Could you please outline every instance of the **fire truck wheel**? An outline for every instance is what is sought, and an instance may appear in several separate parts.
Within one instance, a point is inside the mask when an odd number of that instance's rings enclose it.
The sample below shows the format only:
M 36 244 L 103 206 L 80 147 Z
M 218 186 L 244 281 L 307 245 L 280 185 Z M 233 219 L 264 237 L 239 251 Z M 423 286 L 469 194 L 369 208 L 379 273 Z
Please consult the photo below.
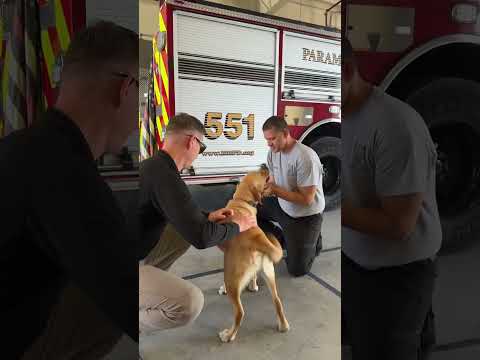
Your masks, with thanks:
M 325 204 L 326 202 L 325 210 L 328 211 L 336 209 L 340 206 L 341 198 L 341 139 L 336 137 L 322 137 L 313 141 L 309 146 L 316 152 L 319 157 L 324 169 L 323 180 L 323 189 L 325 197 Z
M 407 97 L 407 101 L 420 113 L 430 130 L 433 139 L 437 147 L 438 156 L 436 181 L 437 185 L 437 198 L 441 219 L 443 235 L 442 253 L 449 253 L 466 249 L 473 244 L 480 232 L 480 114 L 478 110 L 480 95 L 480 84 L 476 82 L 457 78 L 440 78 L 432 81 Z

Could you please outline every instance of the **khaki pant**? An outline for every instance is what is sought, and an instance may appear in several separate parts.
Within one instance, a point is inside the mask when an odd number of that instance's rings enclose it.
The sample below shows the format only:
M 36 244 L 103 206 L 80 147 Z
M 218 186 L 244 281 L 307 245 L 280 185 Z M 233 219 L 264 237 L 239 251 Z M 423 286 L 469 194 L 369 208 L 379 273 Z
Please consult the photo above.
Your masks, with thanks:
M 204 300 L 203 294 L 200 289 L 191 283 L 167 271 L 176 260 L 187 251 L 190 246 L 175 230 L 172 226 L 168 225 L 156 246 L 152 250 L 139 268 L 139 329 L 142 334 L 186 325 L 194 321 L 203 308 Z
M 169 223 L 165 229 L 160 239 L 144 260 L 144 265 L 150 265 L 163 270 L 167 271 L 175 261 L 179 258 L 189 249 L 190 245 Z
M 100 359 L 110 353 L 123 334 L 76 286 L 70 284 L 65 287 L 52 311 L 45 330 L 35 341 L 20 360 L 95 360 Z M 144 261 L 146 265 L 139 268 L 139 328 L 142 333 L 185 325 L 194 320 L 202 310 L 204 300 L 202 292 L 194 285 L 170 273 L 166 272 L 177 259 L 187 251 L 190 246 L 171 226 L 167 226 L 160 240 Z
M 74 285 L 70 284 L 65 287 L 52 311 L 44 332 L 39 336 L 20 360 L 95 360 L 100 359 L 111 351 L 121 337 L 122 333 L 93 303 L 87 296 Z

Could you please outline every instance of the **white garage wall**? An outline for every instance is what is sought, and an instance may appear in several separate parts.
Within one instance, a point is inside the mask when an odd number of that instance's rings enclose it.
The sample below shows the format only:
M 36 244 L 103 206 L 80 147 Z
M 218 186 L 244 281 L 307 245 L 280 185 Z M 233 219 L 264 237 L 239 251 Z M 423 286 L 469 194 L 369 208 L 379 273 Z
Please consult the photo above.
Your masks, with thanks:
M 86 14 L 87 24 L 100 20 L 106 20 L 111 21 L 137 32 L 139 29 L 139 25 L 138 0 L 104 0 L 100 1 L 96 0 L 86 0 Z

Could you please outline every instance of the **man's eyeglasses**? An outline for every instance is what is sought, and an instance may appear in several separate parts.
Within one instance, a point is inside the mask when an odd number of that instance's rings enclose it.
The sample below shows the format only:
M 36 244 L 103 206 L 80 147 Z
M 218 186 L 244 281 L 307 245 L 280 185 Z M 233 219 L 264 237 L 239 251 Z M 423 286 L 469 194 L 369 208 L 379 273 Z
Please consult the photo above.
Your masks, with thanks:
M 126 78 L 131 77 L 132 79 L 130 83 L 135 82 L 135 83 L 138 89 L 139 87 L 139 80 L 134 77 L 131 75 L 126 73 L 118 72 L 112 72 L 112 76 L 113 75 Z
M 200 140 L 194 135 L 190 134 L 184 134 L 187 136 L 195 138 L 198 143 L 200 147 L 199 152 L 199 154 L 201 154 L 206 150 L 207 146 Z

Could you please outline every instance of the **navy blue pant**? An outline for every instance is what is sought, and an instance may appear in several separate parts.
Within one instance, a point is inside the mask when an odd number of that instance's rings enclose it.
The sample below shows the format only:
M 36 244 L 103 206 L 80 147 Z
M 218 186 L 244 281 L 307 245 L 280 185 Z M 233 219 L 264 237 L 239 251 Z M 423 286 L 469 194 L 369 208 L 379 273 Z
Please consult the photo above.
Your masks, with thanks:
M 422 350 L 425 340 L 432 341 L 425 338 L 425 326 L 431 326 L 431 318 L 432 298 L 436 273 L 436 262 L 429 259 L 415 262 L 410 264 L 373 270 L 365 270 L 342 253 L 342 268 L 341 272 L 342 282 L 342 340 L 350 344 L 352 351 L 352 360 L 416 360 L 425 359 Z
M 293 276 L 302 276 L 309 272 L 316 256 L 320 251 L 322 247 L 322 243 L 321 228 L 323 219 L 322 214 L 317 214 L 298 218 L 294 218 L 285 213 L 280 206 L 277 198 L 269 197 L 264 199 L 263 204 L 258 206 L 258 224 L 263 231 L 273 233 L 279 240 L 282 244 L 282 247 L 287 250 L 286 262 L 289 273 Z M 282 233 L 271 222 L 278 222 L 282 228 Z

